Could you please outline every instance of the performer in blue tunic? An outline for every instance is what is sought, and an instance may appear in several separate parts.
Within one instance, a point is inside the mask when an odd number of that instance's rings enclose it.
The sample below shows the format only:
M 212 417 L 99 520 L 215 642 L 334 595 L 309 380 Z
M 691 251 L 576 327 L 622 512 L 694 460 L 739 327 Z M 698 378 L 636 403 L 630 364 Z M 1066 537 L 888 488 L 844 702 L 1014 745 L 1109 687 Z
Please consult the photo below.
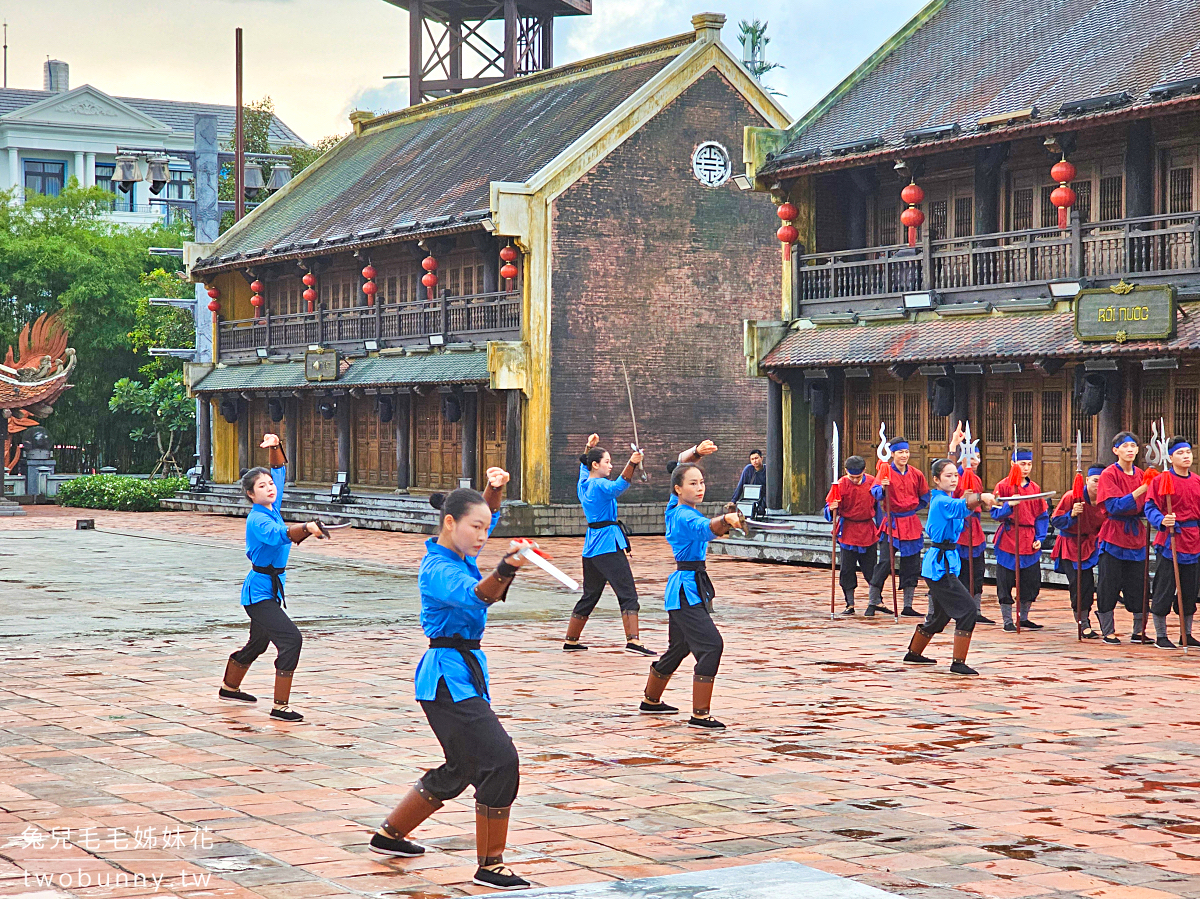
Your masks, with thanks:
M 537 544 L 524 540 L 513 541 L 493 572 L 483 578 L 475 561 L 500 517 L 501 489 L 510 477 L 500 468 L 490 468 L 484 494 L 465 488 L 431 496 L 431 503 L 443 513 L 440 535 L 425 542 L 427 550 L 419 569 L 418 582 L 421 598 L 421 623 L 430 645 L 418 664 L 415 677 L 415 694 L 447 758 L 442 766 L 425 772 L 371 838 L 370 849 L 381 854 L 403 857 L 421 856 L 425 849 L 407 839 L 409 833 L 448 800 L 458 797 L 469 784 L 475 787 L 477 866 L 474 883 L 498 889 L 522 889 L 531 885 L 503 864 L 510 810 L 519 787 L 519 761 L 516 750 L 490 704 L 488 668 L 480 643 L 491 604 L 504 600 L 516 572 L 525 562 L 519 551 Z
M 321 537 L 316 521 L 286 525 L 280 514 L 286 476 L 286 459 L 277 435 L 265 434 L 261 446 L 269 450 L 270 470 L 260 467 L 251 468 L 242 478 L 242 488 L 253 504 L 246 520 L 246 553 L 253 566 L 242 584 L 241 603 L 251 621 L 250 634 L 247 644 L 229 657 L 223 682 L 218 694 L 221 699 L 251 703 L 257 702 L 256 697 L 239 689 L 252 663 L 272 644 L 277 648 L 274 700 L 271 718 L 296 723 L 304 717 L 289 707 L 292 679 L 301 652 L 302 635 L 285 611 L 285 572 L 292 544 L 298 544 L 311 535 Z
M 955 620 L 953 656 L 950 672 L 971 677 L 979 672 L 965 664 L 977 615 L 975 598 L 959 578 L 961 562 L 957 541 L 968 518 L 976 508 L 989 509 L 996 501 L 991 493 L 967 493 L 960 498 L 952 497 L 958 485 L 959 475 L 956 464 L 942 458 L 933 463 L 931 471 L 934 480 L 926 526 L 930 544 L 923 557 L 921 572 L 929 591 L 930 606 L 925 620 L 917 626 L 903 661 L 912 664 L 936 664 L 935 660 L 921 654 L 933 637 L 942 632 L 951 619 Z
M 642 452 L 634 452 L 618 478 L 610 479 L 613 464 L 610 453 L 599 445 L 599 435 L 591 434 L 585 452 L 581 457 L 577 493 L 588 523 L 588 528 L 582 553 L 583 593 L 569 618 L 563 651 L 581 651 L 589 648 L 580 642 L 580 636 L 606 585 L 611 585 L 618 599 L 626 640 L 625 651 L 651 657 L 657 654 L 641 643 L 639 629 L 639 604 L 635 582 L 628 559 L 631 548 L 624 526 L 618 519 L 617 499 L 630 485 L 637 467 L 643 460 Z
M 688 723 L 694 727 L 718 730 L 726 726 L 710 714 L 712 692 L 723 649 L 723 640 L 710 615 L 715 592 L 704 562 L 708 543 L 716 536 L 722 536 L 741 523 L 741 515 L 728 504 L 724 515 L 709 519 L 695 508 L 705 499 L 704 472 L 693 462 L 717 449 L 709 440 L 681 454 L 680 463 L 673 468 L 671 483 L 672 494 L 665 513 L 666 538 L 674 553 L 676 568 L 666 586 L 665 605 L 669 618 L 669 646 L 665 653 L 651 665 L 640 710 L 644 714 L 675 714 L 678 709 L 663 702 L 661 698 L 669 679 L 688 654 L 696 658 L 693 680 L 693 711 Z

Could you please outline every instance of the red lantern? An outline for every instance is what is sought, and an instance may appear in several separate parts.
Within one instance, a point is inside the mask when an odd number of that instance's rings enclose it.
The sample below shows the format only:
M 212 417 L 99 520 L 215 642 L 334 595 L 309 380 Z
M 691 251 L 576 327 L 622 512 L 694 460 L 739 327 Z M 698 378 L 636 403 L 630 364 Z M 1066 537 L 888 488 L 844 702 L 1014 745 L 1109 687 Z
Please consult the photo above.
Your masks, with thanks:
M 789 223 L 781 226 L 777 232 L 777 236 L 780 241 L 785 244 L 789 244 L 794 243 L 798 239 L 799 233 L 797 229 Z
M 374 266 L 368 263 L 362 270 L 362 277 L 369 281 L 373 280 L 376 276 L 376 270 Z
M 777 212 L 779 218 L 785 222 L 793 222 L 798 216 L 798 211 L 796 206 L 789 202 L 784 202 L 778 207 Z
M 317 298 L 317 292 L 309 286 L 302 294 L 302 298 L 307 302 L 307 311 L 310 313 L 314 312 L 315 302 Z
M 1060 183 L 1069 183 L 1075 179 L 1077 172 L 1075 166 L 1064 158 L 1053 166 L 1051 172 L 1051 176 L 1054 181 Z
M 256 279 L 251 283 L 250 288 L 254 294 L 262 294 L 264 290 L 264 286 L 261 281 Z
M 433 291 L 436 287 L 438 283 L 438 277 L 432 272 L 427 272 L 422 278 L 422 284 L 430 290 L 430 298 L 433 298 Z
M 431 273 L 436 271 L 438 267 L 437 260 L 431 255 L 424 258 L 421 263 L 423 269 L 427 272 Z
M 518 270 L 516 266 L 510 262 L 500 268 L 500 276 L 509 281 L 516 278 L 518 274 Z
M 911 248 L 916 246 L 918 234 L 918 229 L 923 223 L 925 219 L 924 213 L 917 207 L 924 199 L 924 189 L 912 182 L 901 190 L 901 200 L 909 206 L 901 213 L 901 222 L 907 229 L 908 244 Z
M 262 295 L 255 294 L 250 301 L 252 306 L 257 310 L 262 306 L 264 301 Z
M 306 272 L 301 279 L 305 286 L 311 288 L 316 284 L 316 277 L 310 272 Z
M 221 305 L 216 299 L 211 299 L 208 305 L 208 309 L 215 314 L 220 311 Z M 212 293 L 210 290 L 210 295 Z
M 216 287 L 208 288 L 207 295 L 213 300 L 218 300 L 220 297 L 220 291 Z
M 510 245 L 507 245 L 501 249 L 499 253 L 501 260 L 507 263 L 511 263 L 515 261 L 518 255 L 516 249 Z
M 373 281 L 368 281 L 362 286 L 363 293 L 370 297 L 374 297 L 378 290 L 377 284 Z
M 1077 173 L 1074 165 L 1064 158 L 1052 167 L 1051 176 L 1055 182 L 1059 182 L 1059 186 L 1053 190 L 1050 197 L 1052 204 L 1058 208 L 1058 227 L 1064 231 L 1069 225 L 1069 209 L 1075 205 L 1077 201 L 1076 193 L 1068 184 L 1075 178 Z

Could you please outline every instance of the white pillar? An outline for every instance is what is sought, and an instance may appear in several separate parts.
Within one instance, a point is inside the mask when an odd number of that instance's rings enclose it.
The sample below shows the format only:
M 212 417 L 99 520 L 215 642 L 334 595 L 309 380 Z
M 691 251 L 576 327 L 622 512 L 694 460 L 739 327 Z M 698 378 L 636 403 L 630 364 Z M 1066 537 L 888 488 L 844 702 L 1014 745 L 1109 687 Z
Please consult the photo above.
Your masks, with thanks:
M 85 154 L 78 150 L 74 155 L 74 170 L 72 174 L 75 176 L 81 188 L 87 186 L 86 180 L 85 163 Z
M 22 182 L 21 174 L 19 164 L 19 159 L 18 148 L 9 146 L 8 152 L 9 187 L 13 189 L 14 202 L 23 202 L 23 196 L 21 188 Z
M 85 160 L 84 175 L 86 179 L 84 187 L 94 187 L 96 184 L 96 155 L 93 151 L 85 154 Z

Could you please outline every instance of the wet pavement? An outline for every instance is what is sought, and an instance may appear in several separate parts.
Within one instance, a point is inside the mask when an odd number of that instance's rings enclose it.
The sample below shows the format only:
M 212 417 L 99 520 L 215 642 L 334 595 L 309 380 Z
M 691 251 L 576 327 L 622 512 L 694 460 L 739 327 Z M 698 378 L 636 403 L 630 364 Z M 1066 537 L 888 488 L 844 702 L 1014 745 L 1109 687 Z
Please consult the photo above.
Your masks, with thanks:
M 913 621 L 828 619 L 828 571 L 710 559 L 725 650 L 713 711 L 731 726 L 719 736 L 690 730 L 681 719 L 648 719 L 636 713 L 646 661 L 620 652 L 620 623 L 610 594 L 585 632 L 591 651 L 566 657 L 559 647 L 572 596 L 525 572 L 485 636 L 496 706 L 522 757 L 522 789 L 513 813 L 509 863 L 541 886 L 561 886 L 788 860 L 904 896 L 1200 897 L 1200 712 L 1196 711 L 1200 654 L 1076 642 L 1064 591 L 1045 591 L 1033 614 L 1047 629 L 1018 637 L 980 626 L 970 658 L 982 677 L 964 680 L 947 675 L 948 638 L 935 638 L 928 652 L 944 664 L 924 670 L 898 664 Z M 270 721 L 267 701 L 250 708 L 216 701 L 225 656 L 244 640 L 245 620 L 236 596 L 245 568 L 241 521 L 182 513 L 140 515 L 37 508 L 0 533 L 0 895 L 451 896 L 483 890 L 468 883 L 475 855 L 470 789 L 413 835 L 432 850 L 423 859 L 390 861 L 366 852 L 369 832 L 421 771 L 439 763 L 438 747 L 412 695 L 412 673 L 424 642 L 416 626 L 415 568 L 423 549 L 418 536 L 342 531 L 331 545 L 309 540 L 294 552 L 289 607 L 306 632 L 292 703 L 308 716 L 298 727 Z M 661 537 L 634 538 L 645 639 L 659 649 L 667 640 L 659 596 L 672 565 Z M 576 572 L 579 540 L 547 541 L 563 568 Z M 249 673 L 246 689 L 269 696 L 269 655 Z M 686 662 L 664 698 L 686 707 L 690 685 Z M 70 530 L 84 516 L 98 520 L 94 533 Z

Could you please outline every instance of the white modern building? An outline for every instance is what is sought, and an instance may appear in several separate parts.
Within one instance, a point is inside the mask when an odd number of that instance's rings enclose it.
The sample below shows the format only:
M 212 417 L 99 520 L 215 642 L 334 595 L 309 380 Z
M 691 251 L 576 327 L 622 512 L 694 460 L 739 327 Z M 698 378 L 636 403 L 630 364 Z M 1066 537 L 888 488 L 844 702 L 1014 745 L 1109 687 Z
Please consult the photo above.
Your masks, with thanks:
M 99 185 L 113 192 L 113 219 L 131 225 L 147 225 L 165 219 L 166 205 L 151 203 L 151 196 L 192 198 L 192 172 L 172 159 L 169 181 L 157 196 L 151 193 L 149 182 L 136 182 L 127 194 L 115 189 L 112 182 L 117 147 L 187 151 L 193 148 L 194 117 L 198 114 L 216 115 L 220 142 L 230 142 L 235 120 L 235 106 L 111 96 L 88 84 L 70 90 L 67 62 L 48 60 L 44 65 L 44 91 L 0 87 L 0 188 L 13 190 L 18 201 L 31 192 L 56 195 L 73 176 L 84 186 Z M 304 145 L 304 141 L 276 116 L 269 131 L 272 146 Z

